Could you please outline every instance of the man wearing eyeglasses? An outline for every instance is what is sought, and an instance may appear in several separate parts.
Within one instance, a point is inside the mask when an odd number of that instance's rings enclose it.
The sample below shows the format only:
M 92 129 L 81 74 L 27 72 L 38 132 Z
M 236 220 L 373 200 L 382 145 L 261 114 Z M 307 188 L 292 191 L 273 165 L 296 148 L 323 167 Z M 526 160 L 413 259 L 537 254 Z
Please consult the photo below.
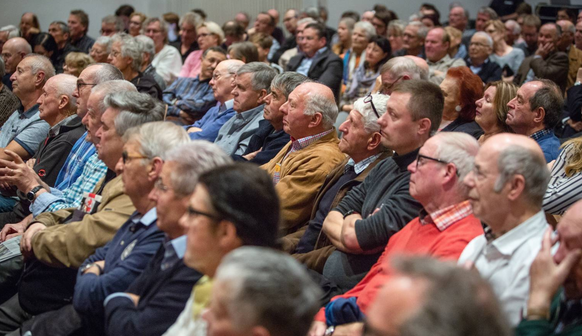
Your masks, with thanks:
M 410 55 L 425 58 L 424 51 L 424 40 L 426 37 L 428 30 L 421 22 L 415 21 L 411 21 L 405 28 L 402 39 L 403 41 L 403 49 L 394 52 L 394 56 L 401 56 Z
M 468 56 L 465 61 L 473 73 L 479 76 L 484 83 L 488 83 L 499 80 L 501 79 L 502 71 L 501 67 L 496 63 L 489 60 L 489 56 L 493 50 L 493 41 L 487 33 L 481 32 L 476 32 L 472 37 L 469 45 Z
M 109 168 L 108 173 L 92 193 L 86 193 L 79 209 L 65 209 L 50 213 L 44 213 L 36 217 L 26 228 L 20 244 L 21 251 L 25 260 L 25 270 L 18 286 L 18 294 L 13 296 L 0 307 L 0 332 L 7 333 L 18 329 L 23 322 L 34 315 L 61 308 L 64 303 L 71 300 L 78 269 L 84 261 L 99 248 L 112 239 L 115 233 L 129 218 L 136 209 L 126 191 L 125 183 L 139 181 L 137 174 L 123 174 L 116 176 L 115 169 L 122 168 L 121 163 L 124 142 L 122 136 L 129 128 L 148 122 L 162 120 L 164 113 L 163 105 L 146 94 L 131 92 L 121 92 L 107 96 L 104 101 L 106 109 L 101 117 L 102 125 L 95 136 L 101 140 L 97 146 L 98 156 Z M 142 192 L 138 184 L 136 194 Z
M 420 148 L 407 168 L 410 175 L 409 194 L 422 205 L 420 214 L 390 238 L 380 257 L 367 274 L 354 288 L 342 295 L 337 296 L 316 316 L 311 335 L 322 335 L 326 325 L 334 327 L 338 335 L 355 334 L 351 331 L 362 328 L 362 317 L 368 314 L 368 310 L 383 284 L 391 280 L 394 275 L 390 272 L 388 264 L 393 256 L 404 254 L 409 255 L 426 255 L 443 260 L 456 260 L 470 241 L 484 232 L 480 222 L 472 213 L 471 207 L 467 199 L 467 191 L 463 184 L 463 179 L 471 170 L 474 157 L 477 153 L 479 146 L 476 140 L 467 134 L 453 132 L 439 134 L 431 138 Z M 345 314 L 346 311 L 356 312 L 353 314 Z
M 394 57 L 384 64 L 380 69 L 380 75 L 377 79 L 376 82 L 379 87 L 380 92 L 387 95 L 391 94 L 394 87 L 403 81 L 414 79 L 419 80 L 428 80 L 428 74 L 429 72 L 427 62 L 420 58 L 415 56 L 402 56 L 400 57 Z
M 490 282 L 512 326 L 516 326 L 522 318 L 522 310 L 526 305 L 529 288 L 529 274 L 530 266 L 541 247 L 543 235 L 550 227 L 547 222 L 542 207 L 542 202 L 550 176 L 542 150 L 534 140 L 522 135 L 503 133 L 489 138 L 480 149 L 476 157 L 474 170 L 466 176 L 464 182 L 469 191 L 469 198 L 475 215 L 487 225 L 486 232 L 473 240 L 466 248 L 459 259 L 460 266 L 471 262 L 483 278 Z M 529 311 L 528 314 L 540 314 L 540 312 Z

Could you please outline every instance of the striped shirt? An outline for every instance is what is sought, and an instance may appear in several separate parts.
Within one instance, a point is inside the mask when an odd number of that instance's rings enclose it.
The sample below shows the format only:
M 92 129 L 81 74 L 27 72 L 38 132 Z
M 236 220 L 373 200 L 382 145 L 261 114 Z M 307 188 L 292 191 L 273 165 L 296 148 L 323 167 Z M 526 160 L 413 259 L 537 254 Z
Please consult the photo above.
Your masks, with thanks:
M 372 163 L 379 157 L 383 154 L 382 153 L 378 153 L 380 154 L 373 155 L 366 158 L 357 163 L 356 164 L 352 158 L 351 157 L 348 161 L 345 167 L 344 166 L 344 171 L 346 172 L 348 171 L 348 167 L 353 166 L 354 168 L 355 173 L 358 175 L 361 173 Z
M 543 210 L 551 214 L 561 215 L 573 204 L 582 198 L 582 172 L 578 172 L 569 177 L 566 174 L 565 167 L 576 150 L 574 144 L 570 144 L 563 148 L 563 149 L 554 163 L 551 170 L 549 183 L 543 199 Z
M 212 89 L 209 84 L 209 80 L 200 81 L 198 76 L 197 78 L 179 78 L 170 85 L 163 93 L 163 102 L 168 105 L 168 116 L 178 116 L 181 110 L 195 118 L 199 119 L 212 107 L 216 104 Z

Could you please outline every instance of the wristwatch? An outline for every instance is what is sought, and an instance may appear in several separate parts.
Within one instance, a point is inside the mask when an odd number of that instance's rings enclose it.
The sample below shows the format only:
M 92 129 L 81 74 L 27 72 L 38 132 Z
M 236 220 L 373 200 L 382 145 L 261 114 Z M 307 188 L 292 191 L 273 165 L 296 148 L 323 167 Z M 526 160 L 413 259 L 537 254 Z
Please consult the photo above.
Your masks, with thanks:
M 36 194 L 39 190 L 45 188 L 41 185 L 39 185 L 35 187 L 26 194 L 26 198 L 31 202 L 35 200 Z
M 333 335 L 333 334 L 335 330 L 335 326 L 329 326 L 326 330 L 324 334 L 324 336 L 329 336 Z
M 103 270 L 101 266 L 99 264 L 95 263 L 89 263 L 84 267 L 82 272 L 83 274 L 89 269 L 95 266 L 97 267 L 99 271 L 99 275 L 103 274 Z
M 355 213 L 356 213 L 356 211 L 352 209 L 348 211 L 344 214 L 343 219 L 344 219 L 349 216 Z

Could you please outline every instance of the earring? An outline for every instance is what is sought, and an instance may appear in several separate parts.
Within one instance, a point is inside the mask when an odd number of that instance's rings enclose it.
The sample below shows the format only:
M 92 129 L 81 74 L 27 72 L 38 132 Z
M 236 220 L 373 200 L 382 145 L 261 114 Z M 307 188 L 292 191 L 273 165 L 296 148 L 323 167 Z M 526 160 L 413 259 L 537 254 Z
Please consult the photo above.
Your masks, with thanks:
M 459 112 L 461 111 L 462 107 L 459 105 L 458 104 L 455 108 L 456 111 Z

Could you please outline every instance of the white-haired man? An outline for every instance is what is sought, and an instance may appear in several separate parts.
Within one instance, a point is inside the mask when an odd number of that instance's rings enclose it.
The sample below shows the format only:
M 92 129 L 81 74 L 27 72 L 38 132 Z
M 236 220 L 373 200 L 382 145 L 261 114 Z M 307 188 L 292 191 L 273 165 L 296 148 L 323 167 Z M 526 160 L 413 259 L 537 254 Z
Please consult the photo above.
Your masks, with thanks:
M 476 32 L 472 37 L 469 46 L 469 50 L 468 57 L 464 60 L 473 73 L 479 76 L 484 83 L 488 83 L 499 80 L 501 79 L 502 69 L 496 62 L 492 62 L 489 57 L 493 51 L 493 41 L 487 33 L 481 32 Z

